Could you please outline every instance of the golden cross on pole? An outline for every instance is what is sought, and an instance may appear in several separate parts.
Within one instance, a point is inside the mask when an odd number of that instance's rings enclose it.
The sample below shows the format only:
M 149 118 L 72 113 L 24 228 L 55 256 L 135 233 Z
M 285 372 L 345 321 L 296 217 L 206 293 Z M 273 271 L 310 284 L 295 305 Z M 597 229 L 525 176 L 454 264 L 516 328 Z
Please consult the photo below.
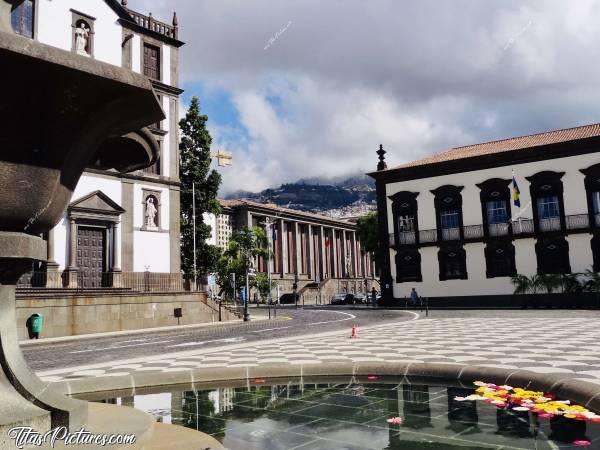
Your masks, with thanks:
M 223 167 L 230 166 L 232 163 L 233 157 L 231 153 L 220 149 L 215 153 L 211 153 L 211 157 L 217 159 L 217 162 L 219 167 Z

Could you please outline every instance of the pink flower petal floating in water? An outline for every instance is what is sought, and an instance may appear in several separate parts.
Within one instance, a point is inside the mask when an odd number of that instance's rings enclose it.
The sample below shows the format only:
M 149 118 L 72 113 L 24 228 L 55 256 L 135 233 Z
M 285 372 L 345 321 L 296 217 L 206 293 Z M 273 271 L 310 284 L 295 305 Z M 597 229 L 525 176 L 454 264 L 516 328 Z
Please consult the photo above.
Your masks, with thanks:
M 586 440 L 577 440 L 573 442 L 574 445 L 579 446 L 591 446 L 591 442 Z
M 393 417 L 388 419 L 387 418 L 387 422 L 391 424 L 402 424 L 402 418 L 400 417 Z
M 375 376 L 371 375 L 373 376 L 368 376 L 367 379 L 370 380 L 376 380 L 380 378 L 377 376 Z
M 513 410 L 516 411 L 522 412 L 529 411 L 530 409 L 530 408 L 522 406 L 518 406 L 520 407 L 514 407 Z
M 543 413 L 538 415 L 539 418 L 544 418 L 544 419 L 548 418 L 553 418 L 554 416 L 554 414 L 550 413 Z

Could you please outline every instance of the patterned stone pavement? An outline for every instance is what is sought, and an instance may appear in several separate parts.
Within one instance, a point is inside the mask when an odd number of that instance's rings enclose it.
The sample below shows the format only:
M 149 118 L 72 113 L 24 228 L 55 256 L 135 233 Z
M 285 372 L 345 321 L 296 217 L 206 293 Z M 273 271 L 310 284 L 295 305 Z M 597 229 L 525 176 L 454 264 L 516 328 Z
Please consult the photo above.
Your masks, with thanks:
M 529 370 L 540 373 L 573 373 L 576 378 L 600 384 L 600 318 L 513 318 L 495 319 L 493 310 L 487 318 L 452 318 L 426 319 L 376 326 L 358 330 L 358 337 L 351 340 L 349 331 L 308 337 L 256 342 L 221 349 L 189 351 L 184 354 L 171 354 L 103 365 L 38 372 L 43 380 L 53 382 L 93 377 L 113 377 L 141 373 L 165 373 L 187 371 L 200 368 L 247 367 L 276 363 L 294 365 L 345 362 L 350 363 L 373 362 L 414 362 L 447 363 Z

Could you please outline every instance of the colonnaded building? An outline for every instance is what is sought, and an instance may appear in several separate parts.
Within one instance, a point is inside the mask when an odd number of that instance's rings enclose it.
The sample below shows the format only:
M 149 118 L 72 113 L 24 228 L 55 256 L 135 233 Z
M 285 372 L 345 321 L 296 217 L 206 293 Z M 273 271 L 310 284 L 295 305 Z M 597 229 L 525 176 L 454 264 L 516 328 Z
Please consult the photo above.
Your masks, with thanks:
M 98 169 L 88 169 L 79 181 L 69 208 L 63 219 L 48 235 L 48 264 L 38 270 L 61 274 L 53 280 L 54 287 L 98 288 L 113 283 L 118 278 L 107 274 L 151 272 L 164 274 L 180 272 L 180 237 L 179 222 L 180 192 L 178 172 L 178 127 L 179 97 L 182 91 L 178 86 L 179 49 L 183 44 L 178 38 L 178 27 L 176 14 L 169 24 L 158 21 L 150 15 L 143 15 L 128 8 L 127 0 L 22 0 L 14 3 L 11 18 L 13 31 L 23 36 L 97 61 L 126 68 L 149 77 L 167 119 L 117 140 L 129 140 L 159 149 L 160 158 L 149 168 L 125 174 L 110 170 L 102 170 L 103 162 L 98 160 Z M 50 283 L 50 275 L 42 281 Z
M 478 296 L 482 302 L 501 303 L 515 291 L 509 277 L 518 274 L 530 276 L 536 274 L 584 272 L 589 269 L 600 272 L 600 124 L 584 126 L 454 148 L 438 154 L 394 168 L 387 168 L 383 146 L 378 151 L 380 159 L 377 172 L 369 174 L 376 180 L 381 247 L 386 248 L 381 277 L 382 289 L 387 299 L 407 297 L 414 286 L 421 296 L 440 299 Z M 513 198 L 513 172 L 520 194 L 518 208 Z
M 375 286 L 378 291 L 379 286 L 375 276 L 375 267 L 370 254 L 362 249 L 360 241 L 356 235 L 356 224 L 345 220 L 331 218 L 326 216 L 245 200 L 221 200 L 222 211 L 220 215 L 205 214 L 204 219 L 212 228 L 212 236 L 207 242 L 226 249 L 233 232 L 249 227 L 263 227 L 267 218 L 274 224 L 270 235 L 273 245 L 273 258 L 270 263 L 273 277 L 284 292 L 291 292 L 295 276 L 298 275 L 300 292 L 307 292 L 307 296 L 314 298 L 314 294 L 306 291 L 320 289 L 328 295 L 339 292 L 364 292 Z M 259 258 L 256 269 L 260 272 L 268 272 L 267 261 L 263 258 Z

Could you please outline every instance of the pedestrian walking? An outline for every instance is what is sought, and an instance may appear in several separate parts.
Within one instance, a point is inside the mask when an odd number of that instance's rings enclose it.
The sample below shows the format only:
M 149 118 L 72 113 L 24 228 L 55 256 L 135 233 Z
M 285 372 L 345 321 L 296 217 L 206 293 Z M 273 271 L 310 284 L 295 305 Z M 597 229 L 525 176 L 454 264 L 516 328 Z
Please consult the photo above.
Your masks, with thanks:
M 418 294 L 414 287 L 413 287 L 410 294 L 411 304 L 414 308 L 416 306 L 419 298 Z
M 371 294 L 371 302 L 374 307 L 377 306 L 376 303 L 376 298 L 377 292 L 375 288 L 376 287 L 372 287 Z

